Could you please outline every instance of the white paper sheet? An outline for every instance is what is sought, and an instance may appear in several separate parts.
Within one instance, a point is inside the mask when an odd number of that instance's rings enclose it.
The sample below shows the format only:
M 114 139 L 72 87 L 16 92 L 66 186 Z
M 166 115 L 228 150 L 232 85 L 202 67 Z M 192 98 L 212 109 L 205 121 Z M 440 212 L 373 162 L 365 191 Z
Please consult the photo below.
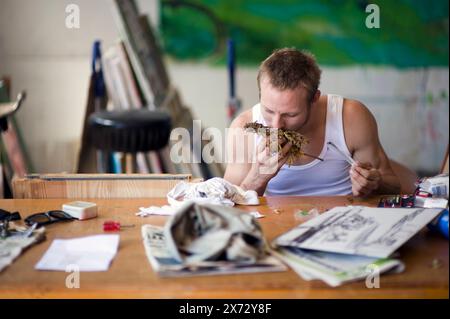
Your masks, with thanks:
M 107 271 L 111 262 L 116 255 L 120 238 L 118 234 L 111 234 L 109 235 L 97 235 L 72 239 L 55 239 L 40 261 L 36 264 L 35 269 L 40 270 L 47 270 L 66 271 L 76 266 L 79 271 Z

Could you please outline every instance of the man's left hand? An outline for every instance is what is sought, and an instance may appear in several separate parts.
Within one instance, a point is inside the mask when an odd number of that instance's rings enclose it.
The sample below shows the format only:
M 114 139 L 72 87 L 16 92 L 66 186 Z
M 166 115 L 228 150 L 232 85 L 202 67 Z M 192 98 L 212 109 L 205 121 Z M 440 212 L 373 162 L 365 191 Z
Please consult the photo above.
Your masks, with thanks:
M 373 192 L 378 189 L 381 181 L 381 175 L 378 169 L 372 167 L 371 163 L 357 163 L 351 166 L 350 174 L 352 185 L 352 191 L 354 196 L 360 197 L 364 197 L 369 195 Z

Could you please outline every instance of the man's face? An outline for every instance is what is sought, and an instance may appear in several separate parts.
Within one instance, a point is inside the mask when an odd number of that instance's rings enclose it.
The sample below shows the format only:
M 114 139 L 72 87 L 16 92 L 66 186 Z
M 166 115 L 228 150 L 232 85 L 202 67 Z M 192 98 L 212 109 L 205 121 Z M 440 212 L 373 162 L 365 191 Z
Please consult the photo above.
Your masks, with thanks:
M 270 82 L 266 77 L 262 77 L 260 85 L 261 89 L 260 96 L 261 112 L 268 126 L 275 128 L 280 128 L 294 130 L 300 130 L 307 122 L 309 118 L 310 108 L 310 103 L 308 103 L 307 91 L 305 88 L 301 87 L 291 90 L 281 90 L 273 87 Z

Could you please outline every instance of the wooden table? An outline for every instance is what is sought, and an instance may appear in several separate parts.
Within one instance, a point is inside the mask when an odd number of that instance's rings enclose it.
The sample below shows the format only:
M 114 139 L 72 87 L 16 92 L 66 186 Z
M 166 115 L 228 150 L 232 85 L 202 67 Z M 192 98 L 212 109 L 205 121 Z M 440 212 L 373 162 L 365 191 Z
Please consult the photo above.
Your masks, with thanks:
M 99 217 L 91 220 L 52 224 L 47 227 L 46 232 L 47 239 L 24 252 L 13 264 L 0 273 L 0 298 L 449 298 L 449 247 L 448 240 L 439 235 L 423 230 L 403 246 L 399 251 L 401 259 L 407 267 L 403 273 L 382 275 L 380 279 L 380 288 L 366 288 L 364 280 L 333 288 L 320 281 L 305 281 L 291 270 L 285 272 L 182 278 L 160 278 L 153 272 L 145 254 L 139 227 L 143 224 L 163 225 L 168 217 L 154 216 L 143 218 L 134 215 L 140 207 L 166 204 L 166 199 L 152 199 L 110 200 L 90 200 L 97 203 L 99 208 Z M 69 272 L 35 271 L 34 266 L 43 255 L 54 238 L 71 238 L 102 233 L 102 223 L 108 219 L 114 219 L 126 224 L 136 224 L 134 228 L 123 229 L 120 233 L 120 244 L 118 253 L 107 272 L 80 272 L 80 288 L 66 288 L 65 282 Z M 261 199 L 262 205 L 255 207 L 238 207 L 246 211 L 257 210 L 267 216 L 259 220 L 269 241 L 296 225 L 294 214 L 298 209 L 308 209 L 317 207 L 322 211 L 328 208 L 353 204 L 373 206 L 378 202 L 377 198 L 360 200 L 349 197 L 270 197 Z M 18 210 L 23 218 L 32 213 L 60 208 L 68 199 L 56 199 L 34 200 L 21 199 L 19 200 L 0 200 L 0 208 L 12 211 Z M 280 209 L 280 214 L 274 213 L 274 209 Z

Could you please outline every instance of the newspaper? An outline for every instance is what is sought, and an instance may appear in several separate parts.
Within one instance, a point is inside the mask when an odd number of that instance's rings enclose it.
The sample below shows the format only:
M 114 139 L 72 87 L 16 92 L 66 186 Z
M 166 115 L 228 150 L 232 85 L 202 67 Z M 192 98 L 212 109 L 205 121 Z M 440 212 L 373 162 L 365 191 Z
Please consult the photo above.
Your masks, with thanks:
M 344 283 L 366 278 L 371 275 L 375 275 L 390 272 L 402 272 L 404 269 L 404 265 L 400 260 L 392 259 L 383 259 L 360 256 L 348 256 L 350 255 L 305 250 L 293 247 L 281 247 L 274 251 L 275 255 L 281 259 L 305 280 L 311 280 L 318 279 L 323 281 L 329 285 L 335 287 Z
M 372 208 L 360 206 L 336 207 L 326 212 L 321 215 L 302 224 L 275 239 L 274 245 L 294 247 L 305 249 L 381 258 L 387 258 L 396 250 L 437 216 L 443 209 L 419 208 Z
M 142 231 L 143 241 L 147 257 L 154 271 L 162 277 L 179 277 L 205 275 L 217 275 L 243 273 L 268 272 L 284 271 L 287 270 L 286 266 L 276 258 L 268 254 L 264 257 L 252 263 L 223 261 L 205 261 L 189 264 L 184 264 L 172 257 L 166 244 L 163 227 L 148 225 L 142 225 Z
M 12 222 L 9 222 L 9 228 L 11 233 L 9 237 L 4 238 L 0 238 L 0 272 L 14 261 L 22 252 L 24 250 L 30 246 L 41 241 L 45 238 L 45 230 L 43 227 L 38 229 L 21 227 L 16 225 Z

